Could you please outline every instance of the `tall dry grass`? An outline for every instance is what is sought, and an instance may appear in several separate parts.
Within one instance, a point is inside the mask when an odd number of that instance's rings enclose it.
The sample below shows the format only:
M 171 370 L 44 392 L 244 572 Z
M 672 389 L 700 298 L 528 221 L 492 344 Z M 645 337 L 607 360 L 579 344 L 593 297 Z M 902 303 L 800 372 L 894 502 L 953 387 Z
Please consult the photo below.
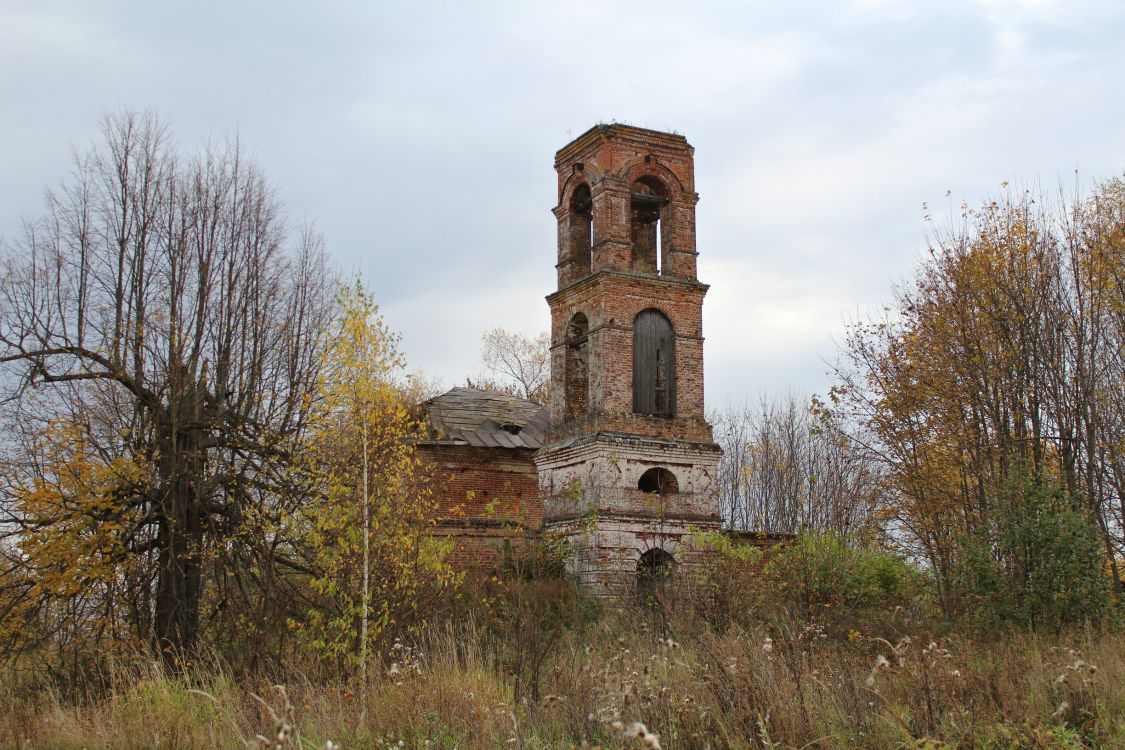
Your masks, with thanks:
M 778 625 L 713 632 L 698 622 L 658 631 L 638 612 L 609 613 L 586 631 L 565 634 L 543 671 L 540 701 L 514 701 L 512 677 L 504 671 L 504 643 L 471 622 L 430 629 L 413 644 L 395 644 L 382 658 L 380 671 L 363 693 L 344 676 L 313 681 L 298 667 L 283 675 L 234 678 L 215 663 L 198 668 L 190 677 L 172 677 L 151 663 L 118 667 L 107 690 L 65 700 L 60 689 L 20 690 L 10 681 L 0 695 L 0 744 L 6 747 L 99 748 L 325 747 L 475 750 L 589 747 L 642 748 L 1125 748 L 1125 653 L 1118 634 L 1079 630 L 1054 639 L 1018 632 L 984 641 L 957 634 L 932 639 L 920 631 L 892 640 L 853 632 L 849 638 L 834 638 L 816 626 Z M 278 745 L 278 729 L 290 726 Z M 281 679 L 285 693 L 270 686 Z

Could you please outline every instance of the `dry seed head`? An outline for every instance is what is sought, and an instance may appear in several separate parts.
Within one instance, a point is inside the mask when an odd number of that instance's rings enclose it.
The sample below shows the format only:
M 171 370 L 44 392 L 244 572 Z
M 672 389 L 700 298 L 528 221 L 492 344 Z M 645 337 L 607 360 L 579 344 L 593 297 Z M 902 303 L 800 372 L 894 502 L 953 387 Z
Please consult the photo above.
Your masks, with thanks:
M 884 655 L 879 654 L 865 682 L 866 686 L 869 688 L 873 687 L 876 681 L 876 674 L 882 669 L 890 669 L 890 663 Z
M 627 737 L 632 737 L 643 738 L 648 734 L 646 726 L 640 722 L 635 722 L 630 725 L 628 729 L 625 733 Z

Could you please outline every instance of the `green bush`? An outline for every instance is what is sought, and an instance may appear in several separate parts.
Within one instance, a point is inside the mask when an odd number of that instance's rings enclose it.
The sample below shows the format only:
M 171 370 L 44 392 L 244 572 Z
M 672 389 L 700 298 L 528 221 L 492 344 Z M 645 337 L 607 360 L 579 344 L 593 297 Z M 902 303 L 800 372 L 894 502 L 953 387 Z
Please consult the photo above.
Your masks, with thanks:
M 912 603 L 922 589 L 922 574 L 902 558 L 884 550 L 858 545 L 839 535 L 828 533 L 804 532 L 791 541 L 763 548 L 740 545 L 719 534 L 702 535 L 696 542 L 706 553 L 701 588 L 702 614 L 721 629 L 730 621 L 772 620 L 781 617 L 805 621 L 816 620 L 829 625 L 850 626 Z
M 904 559 L 881 549 L 852 545 L 846 538 L 830 533 L 805 533 L 798 536 L 794 544 L 784 547 L 771 557 L 765 568 L 765 573 L 773 579 L 792 615 L 808 619 L 828 616 L 833 609 L 837 620 L 844 613 L 860 614 L 885 611 L 908 603 L 916 587 L 917 574 Z
M 1004 483 L 988 510 L 989 523 L 979 525 L 972 535 L 962 540 L 952 588 L 961 616 L 975 627 L 994 628 L 1010 622 L 1024 628 L 1057 630 L 1070 623 L 1098 622 L 1110 614 L 1111 601 L 1109 580 L 1104 572 L 1104 553 L 1096 523 L 1073 503 L 1064 491 L 1045 478 L 1037 479 L 1021 468 Z

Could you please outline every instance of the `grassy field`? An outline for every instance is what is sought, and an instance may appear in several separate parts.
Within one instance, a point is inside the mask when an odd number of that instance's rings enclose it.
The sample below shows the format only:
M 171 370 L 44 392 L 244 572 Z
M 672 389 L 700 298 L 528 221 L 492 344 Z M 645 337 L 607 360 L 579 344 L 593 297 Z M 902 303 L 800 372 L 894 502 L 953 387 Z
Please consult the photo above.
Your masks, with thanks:
M 717 633 L 697 622 L 657 628 L 645 614 L 634 611 L 601 615 L 581 629 L 563 632 L 535 676 L 526 670 L 516 699 L 520 647 L 468 622 L 432 628 L 409 646 L 399 643 L 383 654 L 378 674 L 363 692 L 346 675 L 310 677 L 297 667 L 277 675 L 234 677 L 219 666 L 198 667 L 190 677 L 172 677 L 144 662 L 114 668 L 97 687 L 75 693 L 63 685 L 28 685 L 27 676 L 9 675 L 0 700 L 0 745 L 23 748 L 209 748 L 213 747 L 485 749 L 506 748 L 1125 748 L 1125 649 L 1118 634 L 1082 630 L 1051 638 L 1019 633 L 976 639 L 954 633 L 934 638 L 918 627 L 893 637 L 857 632 L 831 634 L 814 625 L 780 624 Z

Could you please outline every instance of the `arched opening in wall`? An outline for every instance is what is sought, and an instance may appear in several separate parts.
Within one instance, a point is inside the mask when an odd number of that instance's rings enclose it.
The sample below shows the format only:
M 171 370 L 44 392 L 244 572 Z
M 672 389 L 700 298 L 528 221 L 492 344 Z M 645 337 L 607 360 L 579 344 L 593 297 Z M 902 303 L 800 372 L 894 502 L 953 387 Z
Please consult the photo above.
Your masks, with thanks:
M 667 222 L 663 221 L 669 203 L 667 190 L 659 180 L 650 176 L 644 176 L 635 181 L 631 187 L 631 221 L 632 263 L 633 270 L 644 273 L 657 274 L 663 272 L 663 247 L 667 240 Z
M 638 489 L 649 494 L 654 493 L 662 496 L 679 492 L 678 482 L 674 474 L 670 471 L 662 467 L 655 467 L 649 469 L 642 474 L 638 482 Z
M 589 274 L 593 269 L 592 255 L 593 245 L 593 225 L 592 198 L 589 186 L 583 183 L 574 190 L 570 208 L 571 215 L 570 222 L 570 256 L 582 275 Z
M 669 552 L 659 548 L 652 548 L 643 553 L 637 563 L 637 590 L 639 603 L 650 605 L 658 605 L 662 603 L 660 594 L 673 575 L 675 568 L 675 559 Z
M 564 392 L 566 418 L 574 418 L 584 415 L 588 409 L 589 378 L 588 357 L 589 347 L 588 342 L 589 326 L 587 317 L 581 311 L 572 316 L 567 326 L 565 337 Z
M 649 308 L 636 315 L 633 326 L 633 391 L 634 413 L 671 417 L 675 412 L 675 368 L 674 331 L 671 323 L 661 311 Z

